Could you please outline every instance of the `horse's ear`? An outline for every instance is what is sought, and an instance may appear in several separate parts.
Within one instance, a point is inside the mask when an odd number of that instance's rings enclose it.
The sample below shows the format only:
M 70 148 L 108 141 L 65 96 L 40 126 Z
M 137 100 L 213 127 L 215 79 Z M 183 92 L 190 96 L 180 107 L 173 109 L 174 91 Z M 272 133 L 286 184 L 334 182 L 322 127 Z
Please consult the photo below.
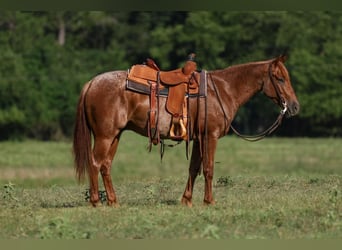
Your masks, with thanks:
M 281 55 L 274 59 L 274 64 L 276 65 L 280 62 L 285 63 L 286 59 L 287 61 L 288 56 L 284 54 Z
M 288 50 L 289 52 L 289 47 L 288 47 L 284 49 L 283 53 L 279 56 L 281 62 L 282 61 L 283 63 L 288 60 L 289 55 Z
M 284 53 L 285 54 L 283 54 L 279 56 L 280 58 L 280 62 L 281 60 L 284 64 L 285 60 L 286 62 L 288 58 L 289 60 L 289 55 Z
M 285 54 L 283 54 L 278 57 L 278 60 L 284 63 L 288 58 L 288 55 L 284 53 Z

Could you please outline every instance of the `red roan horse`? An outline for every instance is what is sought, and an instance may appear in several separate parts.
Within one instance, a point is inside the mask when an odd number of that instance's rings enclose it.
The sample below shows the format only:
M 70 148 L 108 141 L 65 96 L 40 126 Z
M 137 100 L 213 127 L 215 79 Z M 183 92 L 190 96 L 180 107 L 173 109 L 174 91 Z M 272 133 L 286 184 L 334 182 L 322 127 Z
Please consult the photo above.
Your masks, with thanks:
M 288 117 L 295 115 L 299 112 L 299 103 L 291 84 L 288 72 L 284 65 L 285 57 L 281 56 L 270 60 L 250 63 L 229 67 L 225 69 L 207 72 L 207 104 L 205 109 L 197 107 L 198 102 L 195 98 L 191 99 L 189 104 L 191 107 L 189 115 L 191 121 L 198 121 L 191 123 L 193 145 L 190 163 L 188 180 L 181 200 L 182 204 L 191 207 L 194 183 L 197 176 L 200 172 L 202 165 L 205 181 L 204 204 L 214 204 L 212 192 L 212 184 L 214 169 L 214 156 L 218 139 L 226 135 L 239 107 L 249 100 L 252 96 L 261 91 L 281 107 Z M 147 136 L 147 130 L 149 103 L 149 96 L 136 93 L 126 89 L 126 83 L 127 71 L 114 71 L 104 73 L 95 77 L 84 86 L 79 98 L 75 128 L 74 133 L 73 148 L 76 174 L 80 180 L 88 173 L 90 189 L 90 201 L 93 206 L 97 206 L 100 201 L 98 193 L 98 175 L 101 174 L 106 191 L 108 205 L 117 206 L 118 202 L 111 180 L 111 165 L 118 146 L 121 134 L 125 130 L 132 130 L 143 136 Z M 161 138 L 168 139 L 171 122 L 171 116 L 165 109 L 165 98 L 160 98 L 159 107 L 159 126 Z M 91 135 L 92 133 L 94 138 L 94 145 L 92 149 Z M 201 147 L 202 140 L 206 140 L 206 146 Z

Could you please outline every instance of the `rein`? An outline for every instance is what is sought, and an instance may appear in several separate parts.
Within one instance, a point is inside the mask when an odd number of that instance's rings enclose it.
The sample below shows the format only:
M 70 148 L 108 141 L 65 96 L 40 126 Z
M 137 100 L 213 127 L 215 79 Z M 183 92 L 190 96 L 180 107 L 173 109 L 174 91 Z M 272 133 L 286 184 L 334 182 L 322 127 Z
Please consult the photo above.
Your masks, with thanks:
M 275 82 L 273 78 L 271 67 L 272 67 L 272 64 L 270 64 L 269 71 L 269 76 L 272 83 L 275 89 L 277 96 L 281 102 L 282 108 L 277 118 L 273 124 L 267 129 L 261 133 L 256 135 L 245 135 L 238 132 L 230 123 L 230 127 L 235 134 L 239 137 L 247 141 L 251 142 L 255 142 L 265 138 L 265 137 L 269 135 L 273 132 L 281 125 L 282 121 L 283 118 L 287 110 L 287 104 L 283 97 L 282 98 L 281 93 L 279 87 Z M 225 123 L 227 123 L 228 118 L 223 107 L 221 99 L 216 87 L 213 83 L 214 90 L 219 102 L 219 103 L 224 115 Z M 210 74 L 211 81 L 214 83 L 214 82 L 211 75 Z
M 261 133 L 256 135 L 246 135 L 239 133 L 231 124 L 230 127 L 235 134 L 241 138 L 247 141 L 253 142 L 258 141 L 265 138 L 265 137 L 269 135 L 273 132 L 280 126 L 284 115 L 286 111 L 287 107 L 284 108 L 284 109 L 280 111 L 280 113 L 277 118 L 275 122 L 267 129 Z

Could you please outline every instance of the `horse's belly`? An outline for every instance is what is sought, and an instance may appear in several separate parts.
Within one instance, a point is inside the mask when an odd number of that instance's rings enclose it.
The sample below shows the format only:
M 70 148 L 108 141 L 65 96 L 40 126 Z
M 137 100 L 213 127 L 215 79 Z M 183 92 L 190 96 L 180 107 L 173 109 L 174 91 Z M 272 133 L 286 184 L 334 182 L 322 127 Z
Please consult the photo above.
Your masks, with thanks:
M 143 95 L 138 97 L 135 101 L 134 109 L 131 116 L 130 116 L 127 128 L 145 136 L 147 136 L 148 132 L 148 115 L 150 110 L 149 97 Z M 159 97 L 158 121 L 158 127 L 161 138 L 168 138 L 171 126 L 172 121 L 172 117 L 170 113 L 168 113 L 165 107 L 166 101 L 166 97 Z M 196 116 L 197 106 L 197 100 L 190 100 L 190 113 L 191 129 L 193 129 L 194 121 Z

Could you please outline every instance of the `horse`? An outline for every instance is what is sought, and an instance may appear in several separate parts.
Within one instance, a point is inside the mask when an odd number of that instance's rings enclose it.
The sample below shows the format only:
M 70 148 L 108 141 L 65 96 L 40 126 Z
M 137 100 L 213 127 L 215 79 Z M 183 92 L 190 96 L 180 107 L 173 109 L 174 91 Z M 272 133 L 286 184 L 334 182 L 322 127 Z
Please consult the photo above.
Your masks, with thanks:
M 218 140 L 227 134 L 231 124 L 239 108 L 258 92 L 262 92 L 277 105 L 282 108 L 282 112 L 288 117 L 294 116 L 299 112 L 300 106 L 290 80 L 290 76 L 284 64 L 287 57 L 283 55 L 268 60 L 251 62 L 232 66 L 222 69 L 207 71 L 207 96 L 205 100 L 189 99 L 190 110 L 188 116 L 192 122 L 190 126 L 193 136 L 191 137 L 192 147 L 187 182 L 180 203 L 191 208 L 194 185 L 196 178 L 202 172 L 204 177 L 205 186 L 203 203 L 209 205 L 215 204 L 213 193 L 214 157 Z M 107 197 L 107 205 L 116 207 L 120 205 L 112 183 L 111 174 L 112 161 L 116 153 L 121 135 L 126 130 L 131 130 L 143 136 L 148 136 L 148 122 L 149 96 L 137 93 L 126 89 L 127 71 L 116 70 L 99 74 L 84 85 L 78 100 L 73 141 L 74 168 L 79 181 L 83 180 L 87 174 L 89 179 L 90 201 L 91 205 L 95 207 L 101 204 L 98 191 L 99 187 L 99 174 L 101 174 Z M 159 98 L 159 123 L 160 137 L 166 139 L 170 138 L 171 115 L 165 109 L 165 98 Z

